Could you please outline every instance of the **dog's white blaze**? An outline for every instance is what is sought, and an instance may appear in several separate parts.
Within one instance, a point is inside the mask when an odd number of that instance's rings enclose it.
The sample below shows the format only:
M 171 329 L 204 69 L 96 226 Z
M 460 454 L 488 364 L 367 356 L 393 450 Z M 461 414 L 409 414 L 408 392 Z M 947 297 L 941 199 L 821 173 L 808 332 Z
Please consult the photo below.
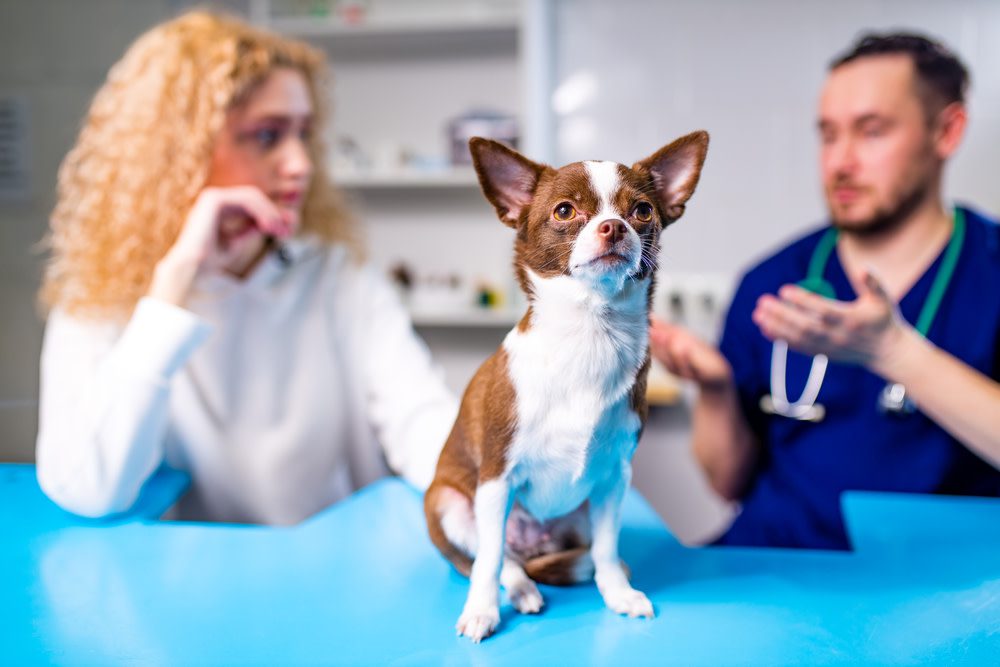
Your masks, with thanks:
M 607 161 L 588 161 L 583 163 L 590 179 L 591 186 L 599 201 L 599 208 L 580 232 L 575 240 L 569 261 L 570 269 L 584 274 L 588 273 L 587 265 L 606 251 L 598 233 L 598 228 L 603 221 L 611 219 L 623 221 L 623 213 L 614 209 L 614 198 L 621 186 L 618 163 Z M 627 255 L 632 261 L 620 270 L 609 275 L 601 268 L 600 282 L 606 284 L 606 292 L 613 293 L 620 291 L 627 276 L 638 270 L 641 259 L 642 242 L 637 232 L 630 225 L 626 224 L 627 236 Z
M 611 161 L 585 161 L 584 165 L 600 203 L 599 210 L 596 216 L 603 220 L 609 217 L 620 217 L 620 213 L 615 211 L 613 207 L 613 198 L 620 186 L 619 164 Z
M 510 376 L 515 389 L 517 423 L 509 452 L 508 469 L 517 500 L 536 517 L 544 519 L 567 513 L 580 505 L 597 485 L 619 474 L 619 467 L 630 460 L 641 423 L 630 406 L 630 391 L 648 348 L 647 302 L 649 279 L 627 283 L 621 293 L 611 298 L 581 281 L 565 275 L 546 279 L 527 271 L 535 295 L 531 325 L 527 331 L 512 330 L 504 341 Z

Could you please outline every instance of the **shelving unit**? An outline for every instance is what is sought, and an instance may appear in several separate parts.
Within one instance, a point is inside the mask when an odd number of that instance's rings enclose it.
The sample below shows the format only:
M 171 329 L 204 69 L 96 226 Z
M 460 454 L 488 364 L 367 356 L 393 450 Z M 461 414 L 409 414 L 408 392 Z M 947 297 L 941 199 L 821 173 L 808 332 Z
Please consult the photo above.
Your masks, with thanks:
M 370 158 L 388 146 L 422 157 L 445 157 L 444 130 L 447 121 L 467 111 L 482 109 L 511 113 L 520 119 L 521 150 L 543 161 L 551 158 L 551 113 L 548 106 L 552 66 L 550 48 L 540 35 L 550 11 L 548 0 L 428 0 L 419 2 L 391 0 L 308 2 L 300 0 L 249 0 L 250 19 L 264 27 L 311 42 L 326 53 L 333 69 L 335 132 L 353 137 Z M 451 188 L 476 186 L 476 180 L 469 170 L 450 169 L 437 173 L 372 159 L 372 173 L 343 173 L 337 180 L 346 188 L 376 192 L 394 188 Z
M 471 41 L 492 35 L 514 37 L 519 25 L 519 18 L 515 5 L 501 5 L 491 9 L 479 8 L 473 5 L 455 13 L 419 12 L 391 15 L 372 15 L 359 22 L 349 22 L 333 17 L 273 17 L 267 20 L 270 28 L 284 33 L 301 37 L 335 38 L 346 46 L 358 46 L 362 41 L 385 40 L 415 37 L 430 39 L 451 35 L 460 35 Z
M 357 147 L 332 153 L 328 168 L 335 182 L 350 194 L 357 217 L 365 224 L 371 262 L 387 269 L 401 262 L 413 269 L 415 275 L 442 274 L 461 276 L 464 282 L 510 285 L 511 236 L 479 193 L 478 179 L 470 165 L 449 166 L 450 144 L 445 131 L 450 120 L 478 110 L 517 116 L 521 135 L 519 148 L 543 160 L 549 157 L 532 146 L 548 121 L 547 98 L 539 105 L 535 92 L 548 89 L 536 83 L 549 69 L 543 62 L 549 47 L 532 38 L 538 2 L 517 0 L 378 0 L 361 1 L 249 0 L 250 19 L 265 27 L 309 42 L 326 53 L 332 74 L 332 126 L 326 145 Z M 489 328 L 498 318 L 435 316 L 437 326 Z M 294 12 L 322 14 L 301 16 Z
M 471 307 L 463 310 L 433 310 L 411 309 L 411 314 L 413 322 L 416 327 L 455 327 L 504 329 L 511 328 L 518 323 L 523 314 L 523 310 L 517 311 L 513 309 L 499 308 L 492 309 Z
M 409 2 L 378 0 L 355 16 L 334 14 L 301 16 L 274 13 L 279 4 L 273 0 L 251 0 L 251 14 L 254 21 L 279 32 L 314 42 L 339 60 L 367 59 L 373 57 L 393 57 L 402 53 L 439 54 L 476 53 L 516 49 L 521 22 L 520 3 L 516 0 L 500 0 Z

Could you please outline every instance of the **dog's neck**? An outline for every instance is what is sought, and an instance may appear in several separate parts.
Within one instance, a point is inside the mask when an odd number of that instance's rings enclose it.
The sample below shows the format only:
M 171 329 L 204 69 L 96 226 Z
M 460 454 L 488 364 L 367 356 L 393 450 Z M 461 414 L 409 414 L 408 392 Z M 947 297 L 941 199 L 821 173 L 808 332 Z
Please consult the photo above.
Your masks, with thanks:
M 607 399 L 616 400 L 629 390 L 648 353 L 648 316 L 649 294 L 652 278 L 629 281 L 619 293 L 610 296 L 570 276 L 542 277 L 528 270 L 526 274 L 532 287 L 527 325 L 514 330 L 507 341 L 508 350 L 520 356 L 527 353 L 535 360 L 531 363 L 546 363 L 554 375 L 545 381 L 559 384 L 573 377 L 571 384 L 580 382 L 601 388 Z
M 637 321 L 645 328 L 652 278 L 626 279 L 618 290 L 608 283 L 590 284 L 568 275 L 552 277 L 541 277 L 526 267 L 525 276 L 530 287 L 527 292 L 532 315 L 531 321 L 533 325 L 559 328 L 578 324 L 581 318 L 599 320 L 611 327 Z

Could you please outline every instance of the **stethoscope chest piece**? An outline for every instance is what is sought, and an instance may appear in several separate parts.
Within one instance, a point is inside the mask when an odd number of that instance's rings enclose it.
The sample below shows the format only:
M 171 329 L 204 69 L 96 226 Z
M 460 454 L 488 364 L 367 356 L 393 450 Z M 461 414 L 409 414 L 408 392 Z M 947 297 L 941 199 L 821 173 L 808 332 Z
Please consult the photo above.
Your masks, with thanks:
M 801 421 L 817 423 L 823 420 L 826 414 L 825 407 L 819 403 L 805 404 L 797 402 L 793 404 L 776 402 L 773 395 L 769 394 L 761 397 L 759 404 L 760 410 L 766 414 L 783 416 Z

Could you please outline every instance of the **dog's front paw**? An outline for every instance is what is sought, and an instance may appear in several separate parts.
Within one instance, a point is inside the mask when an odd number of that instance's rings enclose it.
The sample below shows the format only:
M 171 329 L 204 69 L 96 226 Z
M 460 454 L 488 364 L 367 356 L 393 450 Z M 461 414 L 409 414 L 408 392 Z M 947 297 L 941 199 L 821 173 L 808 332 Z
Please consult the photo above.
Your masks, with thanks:
M 641 617 L 654 618 L 654 612 L 652 604 L 645 594 L 630 587 L 618 587 L 603 593 L 603 597 L 607 606 L 617 613 L 626 615 L 630 617 Z
M 466 636 L 476 643 L 493 633 L 499 622 L 499 610 L 497 606 L 478 609 L 465 608 L 458 621 L 456 627 L 457 634 Z
M 511 603 L 517 611 L 523 614 L 534 614 L 540 612 L 543 606 L 544 602 L 540 592 L 535 584 L 532 580 L 528 579 L 523 583 L 509 589 L 508 593 Z

